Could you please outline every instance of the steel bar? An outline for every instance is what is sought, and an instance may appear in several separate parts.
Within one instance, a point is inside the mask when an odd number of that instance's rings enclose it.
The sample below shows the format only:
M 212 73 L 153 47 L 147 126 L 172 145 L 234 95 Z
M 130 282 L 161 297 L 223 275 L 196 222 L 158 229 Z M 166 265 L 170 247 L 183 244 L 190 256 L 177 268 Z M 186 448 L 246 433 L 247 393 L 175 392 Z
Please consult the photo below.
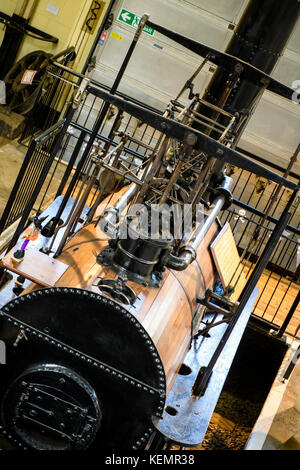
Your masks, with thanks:
M 246 210 L 260 217 L 264 217 L 264 213 L 254 207 L 242 202 L 242 201 L 235 199 L 233 199 L 233 204 Z M 290 225 L 287 225 L 287 230 L 299 236 L 300 236 L 300 229 Z M 269 215 L 266 219 L 275 224 L 278 223 L 278 219 L 274 217 Z
M 250 82 L 257 86 L 261 87 L 264 83 L 268 83 L 267 88 L 268 90 L 288 99 L 292 99 L 295 90 L 283 84 L 257 68 L 242 60 L 196 41 L 182 35 L 150 21 L 147 21 L 147 25 L 156 30 L 156 31 L 173 40 L 197 54 L 205 58 L 209 53 L 209 61 L 224 68 L 230 72 L 233 72 L 238 63 L 243 69 L 241 76 L 241 78 Z
M 53 221 L 53 228 L 55 228 L 71 194 L 73 188 L 89 155 L 92 146 L 102 124 L 108 110 L 110 102 L 106 101 L 95 123 L 91 134 L 88 142 L 82 156 L 67 190 L 64 196 L 63 200 L 56 216 Z M 134 51 L 146 21 L 147 17 L 145 15 L 141 21 L 133 39 L 114 82 L 111 89 L 111 94 L 115 93 L 123 76 L 125 71 Z
M 88 85 L 87 91 L 102 99 L 108 103 L 112 104 L 148 124 L 170 137 L 178 140 L 184 142 L 187 136 L 194 134 L 197 139 L 194 148 L 213 156 L 218 159 L 254 173 L 293 190 L 297 188 L 296 184 L 257 164 L 236 151 L 227 147 L 201 132 L 152 112 L 142 108 L 132 103 L 126 102 L 120 98 Z
M 22 214 L 22 216 L 17 228 L 8 247 L 7 252 L 17 243 L 19 237 L 22 232 L 35 202 L 47 176 L 50 169 L 55 156 L 60 146 L 63 139 L 65 133 L 69 125 L 75 111 L 75 109 L 70 109 L 68 115 L 65 119 L 60 133 L 55 136 L 55 140 L 52 147 L 51 152 L 48 159 L 32 192 L 29 200 Z M 39 140 L 37 138 L 36 142 Z
M 225 200 L 225 196 L 221 194 L 213 201 L 212 205 L 212 209 L 208 215 L 208 216 L 204 221 L 193 234 L 192 238 L 189 241 L 189 243 L 196 251 L 203 240 L 208 231 L 219 214 L 224 204 Z M 225 177 L 222 187 L 226 189 L 230 189 L 232 183 L 232 179 L 228 177 Z
M 58 38 L 52 36 L 28 24 L 25 24 L 23 28 L 39 36 L 45 40 L 49 42 L 56 43 L 58 42 Z M 0 19 L 2 19 L 6 22 L 4 23 L 9 26 L 12 17 L 11 17 L 3 12 L 0 12 Z M 17 16 L 19 15 L 14 15 Z
M 62 178 L 58 189 L 57 190 L 55 197 L 56 198 L 61 195 L 70 175 L 75 165 L 76 160 L 78 156 L 85 137 L 85 133 L 81 131 L 81 133 L 73 151 L 69 161 L 66 169 Z

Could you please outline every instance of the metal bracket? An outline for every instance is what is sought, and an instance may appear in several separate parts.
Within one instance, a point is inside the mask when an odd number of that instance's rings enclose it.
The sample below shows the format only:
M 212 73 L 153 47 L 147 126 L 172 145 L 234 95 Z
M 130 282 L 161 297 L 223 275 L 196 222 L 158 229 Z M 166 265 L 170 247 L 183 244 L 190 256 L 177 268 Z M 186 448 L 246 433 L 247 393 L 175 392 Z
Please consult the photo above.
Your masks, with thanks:
M 210 198 L 211 202 L 217 197 L 220 195 L 223 195 L 225 199 L 222 209 L 223 211 L 228 209 L 231 205 L 233 201 L 232 193 L 227 189 L 222 187 L 219 187 L 215 188 L 208 188 L 208 190 L 210 193 Z
M 206 307 L 210 311 L 214 313 L 212 320 L 203 328 L 196 333 L 193 337 L 196 339 L 200 336 L 209 337 L 209 330 L 224 323 L 229 323 L 234 316 L 239 304 L 238 302 L 234 303 L 227 299 L 219 295 L 208 289 L 205 294 L 205 298 L 197 298 L 197 303 L 202 305 Z M 223 315 L 223 319 L 216 322 L 216 318 L 219 314 Z M 211 298 L 215 300 L 220 304 L 220 303 L 225 306 L 223 307 L 212 302 L 211 303 Z
M 215 293 L 210 289 L 208 289 L 205 294 L 205 298 L 197 298 L 197 303 L 202 304 L 210 310 L 212 310 L 217 313 L 222 314 L 229 319 L 233 316 L 236 311 L 239 304 L 238 302 L 233 302 Z M 224 308 L 216 304 L 211 302 L 211 298 L 217 301 L 225 306 Z
M 87 88 L 89 85 L 91 80 L 89 78 L 85 77 L 84 77 L 77 91 L 72 104 L 73 109 L 77 109 L 81 103 L 82 103 L 85 98 L 87 94 Z
M 138 41 L 139 37 L 140 37 L 143 30 L 146 24 L 149 19 L 149 14 L 145 13 L 142 17 L 139 24 L 136 32 L 134 37 L 134 41 Z
M 13 344 L 14 347 L 17 347 L 19 343 L 23 338 L 27 340 L 28 340 L 28 339 L 24 331 L 25 330 L 20 330 L 20 333 L 18 334 L 16 339 L 14 343 Z
M 117 369 L 112 366 L 87 355 L 76 349 L 39 330 L 17 319 L 5 312 L 8 307 L 4 307 L 4 309 L 0 311 L 0 316 L 9 323 L 25 332 L 29 339 L 31 337 L 37 338 L 42 341 L 77 358 L 85 362 L 89 365 L 101 370 L 105 373 L 114 375 L 117 379 L 126 381 L 132 385 L 142 389 L 151 394 L 157 394 L 162 397 L 163 391 L 156 388 L 143 382 L 138 379 L 127 374 L 122 371 Z
M 94 284 L 94 286 L 98 287 L 100 291 L 104 293 L 114 300 L 116 300 L 124 304 L 129 305 L 133 305 L 137 297 L 134 291 L 126 283 L 128 277 L 124 274 L 119 275 L 117 279 L 113 279 L 99 278 L 98 284 Z

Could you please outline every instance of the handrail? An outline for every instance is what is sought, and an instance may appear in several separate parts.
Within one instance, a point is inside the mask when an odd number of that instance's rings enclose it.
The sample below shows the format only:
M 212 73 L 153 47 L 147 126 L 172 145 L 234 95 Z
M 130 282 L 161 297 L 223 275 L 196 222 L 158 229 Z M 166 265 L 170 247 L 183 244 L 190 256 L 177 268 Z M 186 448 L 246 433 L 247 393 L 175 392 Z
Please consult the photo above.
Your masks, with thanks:
M 236 150 L 248 156 L 252 159 L 261 163 L 267 165 L 272 168 L 283 173 L 287 170 L 276 163 L 271 162 L 240 147 L 237 147 Z M 151 106 L 144 103 L 121 92 L 118 91 L 114 94 L 126 100 L 145 108 L 150 110 L 158 114 L 163 115 L 163 111 Z M 62 70 L 67 72 L 81 79 L 87 77 L 86 75 L 76 72 L 70 68 L 56 62 L 53 62 L 53 64 Z M 106 91 L 110 91 L 110 87 L 99 82 L 93 79 L 90 79 L 90 84 L 95 85 L 101 88 Z M 291 171 L 290 176 L 293 178 L 299 179 L 299 175 Z
M 233 204 L 242 208 L 248 211 L 253 214 L 263 218 L 265 214 L 257 209 L 239 200 L 233 198 Z M 142 160 L 144 160 L 145 156 L 138 152 L 127 147 L 124 147 L 124 152 L 128 153 L 133 156 Z M 71 126 L 89 135 L 93 132 L 90 130 L 85 128 L 77 123 L 71 122 Z M 300 236 L 300 229 L 291 225 L 287 225 L 286 230 L 299 236 Z M 106 143 L 109 142 L 109 139 L 101 134 L 97 134 L 96 138 Z M 268 216 L 266 219 L 275 224 L 278 224 L 278 219 L 272 216 Z M 112 140 L 111 145 L 113 146 L 117 146 L 117 142 L 113 141 Z
M 93 79 L 89 79 L 86 75 L 76 72 L 68 67 L 58 63 L 59 62 L 53 62 L 53 64 L 62 70 L 71 74 L 78 78 L 87 78 L 90 80 L 90 84 L 93 85 L 97 86 L 105 90 L 106 91 L 110 91 L 110 87 L 99 82 Z M 117 91 L 114 94 L 122 98 L 147 109 L 157 113 L 163 115 L 163 111 L 159 110 L 158 109 L 144 103 L 121 92 Z
M 239 200 L 235 199 L 233 199 L 233 204 L 238 206 L 248 211 L 253 214 L 263 218 L 265 214 L 257 209 Z M 299 236 L 300 236 L 300 229 L 290 225 L 287 225 L 286 230 Z M 267 220 L 275 224 L 277 224 L 279 220 L 278 219 L 274 217 L 269 215 L 268 217 L 267 215 Z
M 52 137 L 54 132 L 64 125 L 64 124 L 66 121 L 65 117 L 64 119 L 63 119 L 59 121 L 55 124 L 39 135 L 33 139 L 36 143 L 44 142 L 48 137 Z

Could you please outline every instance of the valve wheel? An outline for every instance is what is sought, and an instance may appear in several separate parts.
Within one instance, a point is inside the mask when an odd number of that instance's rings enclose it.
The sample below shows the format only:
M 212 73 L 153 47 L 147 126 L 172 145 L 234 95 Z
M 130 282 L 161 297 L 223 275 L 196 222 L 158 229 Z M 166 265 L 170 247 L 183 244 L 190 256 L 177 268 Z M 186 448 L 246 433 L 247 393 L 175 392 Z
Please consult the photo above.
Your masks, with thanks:
M 4 79 L 7 89 L 7 102 L 9 110 L 24 115 L 28 114 L 33 107 L 41 91 L 47 89 L 52 81 L 46 77 L 46 66 L 50 57 L 52 57 L 52 54 L 41 51 L 35 51 L 26 55 L 15 64 L 8 72 Z M 21 81 L 26 70 L 36 70 L 36 73 L 31 84 L 22 84 Z

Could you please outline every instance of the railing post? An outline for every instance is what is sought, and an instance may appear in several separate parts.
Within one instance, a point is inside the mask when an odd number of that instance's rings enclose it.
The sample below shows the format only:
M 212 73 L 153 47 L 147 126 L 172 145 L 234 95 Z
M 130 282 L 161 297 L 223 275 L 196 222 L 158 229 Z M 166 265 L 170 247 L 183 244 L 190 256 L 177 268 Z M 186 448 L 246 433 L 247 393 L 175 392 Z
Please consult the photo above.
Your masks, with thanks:
M 76 110 L 71 109 L 59 133 L 55 138 L 47 161 L 35 185 L 28 202 L 22 213 L 21 219 L 8 247 L 7 252 L 17 243 L 18 239 L 22 232 L 35 202 L 41 190 L 45 180 L 49 172 L 55 156 L 59 148 L 75 111 Z
M 276 336 L 280 338 L 282 337 L 285 332 L 286 329 L 298 306 L 300 303 L 300 289 L 286 317 L 283 323 Z
M 84 131 L 81 131 L 80 135 L 74 149 L 72 153 L 66 169 L 63 176 L 58 189 L 55 196 L 55 199 L 62 194 L 62 193 L 70 175 L 74 166 L 82 145 L 84 141 L 86 134 Z
M 23 161 L 22 165 L 20 169 L 12 190 L 2 215 L 0 222 L 0 235 L 6 227 L 6 224 L 8 219 L 15 200 L 24 175 L 29 164 L 31 160 L 33 154 L 36 148 L 37 143 L 34 141 L 32 141 Z

